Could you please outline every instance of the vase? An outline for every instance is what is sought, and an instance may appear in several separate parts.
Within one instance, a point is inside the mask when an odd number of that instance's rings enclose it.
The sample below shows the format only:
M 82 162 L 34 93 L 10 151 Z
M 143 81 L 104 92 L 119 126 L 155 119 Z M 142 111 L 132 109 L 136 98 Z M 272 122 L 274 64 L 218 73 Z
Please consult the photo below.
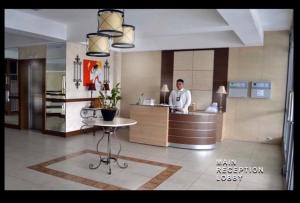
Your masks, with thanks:
M 117 109 L 101 109 L 102 116 L 104 121 L 112 121 L 114 118 L 116 114 Z

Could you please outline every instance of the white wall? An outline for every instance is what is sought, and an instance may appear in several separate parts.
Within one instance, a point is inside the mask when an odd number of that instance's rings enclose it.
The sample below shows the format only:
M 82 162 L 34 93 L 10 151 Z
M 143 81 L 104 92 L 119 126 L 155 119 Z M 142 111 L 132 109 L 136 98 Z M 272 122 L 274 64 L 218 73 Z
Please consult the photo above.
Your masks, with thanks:
M 18 59 L 18 48 L 6 48 L 5 51 L 5 58 Z
M 83 86 L 83 82 L 82 81 L 77 89 L 73 81 L 74 73 L 74 67 L 73 63 L 77 55 L 78 55 L 82 63 L 81 70 L 81 77 L 83 81 L 83 59 L 94 60 L 101 60 L 104 65 L 105 60 L 108 59 L 110 66 L 110 86 L 111 88 L 115 81 L 114 76 L 114 52 L 111 52 L 111 57 L 92 57 L 86 56 L 86 46 L 79 43 L 67 42 L 66 53 L 66 99 L 87 98 L 91 98 L 91 92 L 87 90 L 87 86 Z M 82 102 L 66 102 L 66 132 L 72 131 L 79 130 L 82 125 L 82 119 L 80 116 L 80 111 L 82 107 L 89 106 L 90 102 L 88 101 Z M 93 91 L 93 98 L 100 96 L 98 91 Z

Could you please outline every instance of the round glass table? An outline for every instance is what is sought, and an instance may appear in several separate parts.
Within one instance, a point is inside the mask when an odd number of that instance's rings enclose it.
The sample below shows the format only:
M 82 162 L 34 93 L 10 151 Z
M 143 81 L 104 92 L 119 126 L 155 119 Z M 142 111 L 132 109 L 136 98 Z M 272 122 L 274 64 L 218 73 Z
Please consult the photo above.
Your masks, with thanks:
M 121 150 L 121 144 L 119 141 L 119 149 L 116 157 L 112 156 L 111 151 L 111 136 L 115 137 L 117 141 L 118 139 L 116 133 L 116 131 L 118 128 L 127 126 L 134 125 L 138 122 L 137 121 L 130 119 L 118 117 L 114 117 L 113 121 L 104 121 L 104 120 L 100 118 L 90 119 L 85 119 L 82 121 L 85 125 L 94 126 L 98 126 L 103 128 L 103 134 L 102 136 L 97 143 L 96 149 L 98 153 L 99 151 L 99 145 L 100 143 L 103 139 L 106 134 L 107 136 L 107 152 L 105 158 L 100 155 L 99 156 L 99 163 L 95 165 L 93 164 L 89 164 L 89 168 L 92 169 L 98 169 L 102 162 L 107 165 L 108 165 L 108 174 L 111 174 L 111 165 L 110 167 L 111 160 L 114 160 L 120 168 L 127 168 L 128 164 L 124 162 L 122 165 L 118 162 L 118 160 Z

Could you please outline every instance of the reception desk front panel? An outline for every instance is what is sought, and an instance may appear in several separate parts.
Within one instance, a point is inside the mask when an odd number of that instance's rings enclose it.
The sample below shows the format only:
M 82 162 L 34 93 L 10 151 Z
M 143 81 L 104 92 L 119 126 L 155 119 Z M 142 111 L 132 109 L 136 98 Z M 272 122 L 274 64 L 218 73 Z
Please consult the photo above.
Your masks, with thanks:
M 139 105 L 131 105 L 130 108 L 131 108 L 130 113 L 130 118 L 137 121 L 136 125 L 130 127 L 129 140 L 132 142 L 154 145 L 159 146 L 168 146 L 168 128 L 169 108 L 161 106 Z
M 174 113 L 170 113 L 169 118 L 169 123 L 168 140 L 169 146 L 184 148 L 195 149 L 211 149 L 215 148 L 216 141 L 217 123 L 217 113 L 213 113 L 197 112 L 198 113 L 180 114 Z
M 157 105 L 150 106 L 148 105 L 130 105 L 130 117 L 138 122 L 136 125 L 130 127 L 129 140 L 132 142 L 161 146 L 168 146 L 192 149 L 211 149 L 215 148 L 216 141 L 221 141 L 222 135 L 222 113 L 192 112 L 186 114 L 170 113 L 168 107 Z

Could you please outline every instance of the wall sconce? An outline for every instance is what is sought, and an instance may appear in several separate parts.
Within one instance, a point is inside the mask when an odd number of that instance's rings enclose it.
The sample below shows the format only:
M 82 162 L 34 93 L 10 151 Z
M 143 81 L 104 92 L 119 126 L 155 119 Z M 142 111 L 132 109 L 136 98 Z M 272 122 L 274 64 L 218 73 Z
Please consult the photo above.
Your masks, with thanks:
M 79 56 L 77 55 L 74 62 L 74 77 L 73 82 L 75 82 L 75 85 L 77 89 L 78 89 L 78 88 L 80 84 L 81 81 L 82 83 L 81 76 L 81 66 L 82 62 L 80 60 Z
M 104 82 L 103 86 L 104 84 L 104 90 L 107 91 L 109 90 L 109 71 L 110 67 L 108 61 L 107 59 L 104 65 L 104 79 L 103 84 Z

